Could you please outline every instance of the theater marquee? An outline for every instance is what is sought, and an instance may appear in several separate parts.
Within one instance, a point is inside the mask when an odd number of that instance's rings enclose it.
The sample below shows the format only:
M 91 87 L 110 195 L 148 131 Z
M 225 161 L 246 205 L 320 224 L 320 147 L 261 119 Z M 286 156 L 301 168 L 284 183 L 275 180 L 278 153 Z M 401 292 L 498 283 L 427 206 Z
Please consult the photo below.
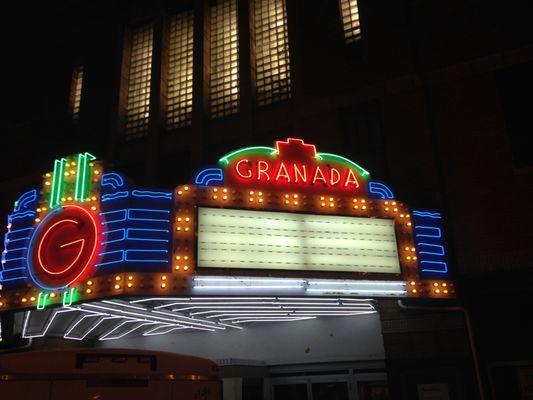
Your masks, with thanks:
M 88 152 L 55 160 L 53 170 L 43 175 L 42 187 L 28 191 L 18 198 L 8 219 L 0 270 L 0 311 L 37 307 L 64 306 L 110 297 L 137 298 L 207 295 L 320 296 L 385 297 L 454 297 L 454 289 L 449 277 L 440 213 L 433 211 L 411 209 L 395 196 L 386 184 L 372 180 L 367 170 L 343 156 L 323 152 L 300 139 L 289 138 L 275 143 L 274 147 L 259 146 L 236 150 L 222 157 L 217 165 L 198 170 L 193 183 L 180 185 L 174 191 L 132 187 L 121 173 L 105 170 L 104 164 Z

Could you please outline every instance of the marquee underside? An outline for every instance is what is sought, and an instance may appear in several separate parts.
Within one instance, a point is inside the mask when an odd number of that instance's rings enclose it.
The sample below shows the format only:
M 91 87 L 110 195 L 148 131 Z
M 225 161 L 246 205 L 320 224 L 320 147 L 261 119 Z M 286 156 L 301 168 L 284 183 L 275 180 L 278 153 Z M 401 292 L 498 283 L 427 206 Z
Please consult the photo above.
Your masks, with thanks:
M 345 317 L 354 317 L 378 312 L 371 299 L 364 299 L 333 297 L 260 297 L 256 296 L 236 297 L 196 297 L 158 297 L 121 300 L 117 299 L 89 302 L 58 308 L 26 311 L 24 315 L 23 336 L 27 338 L 34 338 L 47 336 L 75 340 L 95 339 L 100 340 L 111 340 L 132 337 L 160 335 L 171 333 L 198 331 L 223 331 L 235 329 L 243 329 L 250 324 L 281 323 L 300 321 L 318 318 Z

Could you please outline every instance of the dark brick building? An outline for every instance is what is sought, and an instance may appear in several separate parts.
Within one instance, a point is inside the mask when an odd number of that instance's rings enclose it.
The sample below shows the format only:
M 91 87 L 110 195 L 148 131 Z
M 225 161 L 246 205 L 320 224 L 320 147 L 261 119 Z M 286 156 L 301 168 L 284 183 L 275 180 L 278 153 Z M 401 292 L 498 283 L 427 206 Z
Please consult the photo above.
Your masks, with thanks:
M 475 358 L 486 399 L 528 399 L 532 392 L 533 350 L 529 313 L 532 282 L 533 211 L 529 204 L 533 189 L 533 157 L 527 142 L 533 127 L 531 116 L 533 85 L 533 35 L 527 6 L 474 1 L 401 2 L 301 0 L 193 0 L 189 1 L 121 2 L 112 5 L 76 3 L 63 8 L 33 10 L 29 19 L 16 22 L 7 36 L 13 46 L 8 69 L 9 105 L 2 116 L 3 146 L 1 209 L 5 216 L 15 196 L 38 178 L 56 156 L 87 150 L 99 155 L 142 185 L 171 188 L 188 180 L 199 166 L 214 163 L 220 155 L 241 146 L 271 144 L 275 139 L 293 135 L 355 160 L 394 188 L 398 196 L 410 205 L 441 209 L 446 217 L 447 238 L 458 298 L 456 304 L 411 304 L 404 310 L 394 301 L 380 301 L 380 306 L 390 398 L 416 399 L 418 384 L 447 383 L 451 400 L 478 398 Z M 242 399 L 246 398 L 248 377 L 243 383 Z

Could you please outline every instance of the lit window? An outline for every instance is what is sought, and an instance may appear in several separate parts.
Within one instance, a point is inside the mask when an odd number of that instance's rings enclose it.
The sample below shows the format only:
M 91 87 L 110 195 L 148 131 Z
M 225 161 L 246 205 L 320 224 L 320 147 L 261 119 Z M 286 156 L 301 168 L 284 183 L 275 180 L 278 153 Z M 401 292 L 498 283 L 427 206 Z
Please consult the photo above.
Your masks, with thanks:
M 358 7 L 357 0 L 340 0 L 341 15 L 344 32 L 345 39 L 347 43 L 352 43 L 357 41 L 361 39 L 361 29 L 360 24 Z
M 73 72 L 71 85 L 70 108 L 71 113 L 73 121 L 78 121 L 80 108 L 82 87 L 83 81 L 83 67 L 80 66 L 75 68 Z
M 256 77 L 257 99 L 258 105 L 265 105 L 289 98 L 291 89 L 289 47 L 285 0 L 255 0 L 254 7 L 255 21 Z
M 134 29 L 132 33 L 132 39 L 130 61 L 128 80 L 128 90 L 126 110 L 126 135 L 128 139 L 138 138 L 146 135 L 148 129 L 149 119 L 150 91 L 153 45 L 153 25 L 151 24 Z
M 167 96 L 167 112 L 166 116 L 167 128 L 170 129 L 190 125 L 192 121 L 193 74 L 193 10 L 174 15 L 170 20 L 169 35 Z
M 236 0 L 217 0 L 211 9 L 211 64 L 210 87 L 210 109 L 212 118 L 228 115 L 238 112 L 239 108 L 239 68 L 238 35 L 237 8 Z

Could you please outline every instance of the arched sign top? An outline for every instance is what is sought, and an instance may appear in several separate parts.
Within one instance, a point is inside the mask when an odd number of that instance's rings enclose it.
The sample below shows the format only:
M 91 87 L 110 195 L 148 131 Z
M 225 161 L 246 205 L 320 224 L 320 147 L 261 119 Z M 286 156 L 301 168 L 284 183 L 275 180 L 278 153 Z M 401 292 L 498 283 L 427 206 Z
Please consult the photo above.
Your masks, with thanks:
M 275 147 L 258 146 L 244 148 L 229 153 L 220 158 L 219 163 L 224 171 L 224 184 L 237 187 L 248 187 L 252 188 L 267 187 L 273 190 L 296 190 L 300 188 L 307 190 L 331 193 L 339 192 L 344 193 L 348 192 L 362 195 L 366 193 L 367 188 L 366 181 L 371 176 L 369 172 L 351 160 L 336 154 L 317 152 L 316 145 L 305 143 L 302 139 L 288 138 L 283 141 L 275 141 Z

